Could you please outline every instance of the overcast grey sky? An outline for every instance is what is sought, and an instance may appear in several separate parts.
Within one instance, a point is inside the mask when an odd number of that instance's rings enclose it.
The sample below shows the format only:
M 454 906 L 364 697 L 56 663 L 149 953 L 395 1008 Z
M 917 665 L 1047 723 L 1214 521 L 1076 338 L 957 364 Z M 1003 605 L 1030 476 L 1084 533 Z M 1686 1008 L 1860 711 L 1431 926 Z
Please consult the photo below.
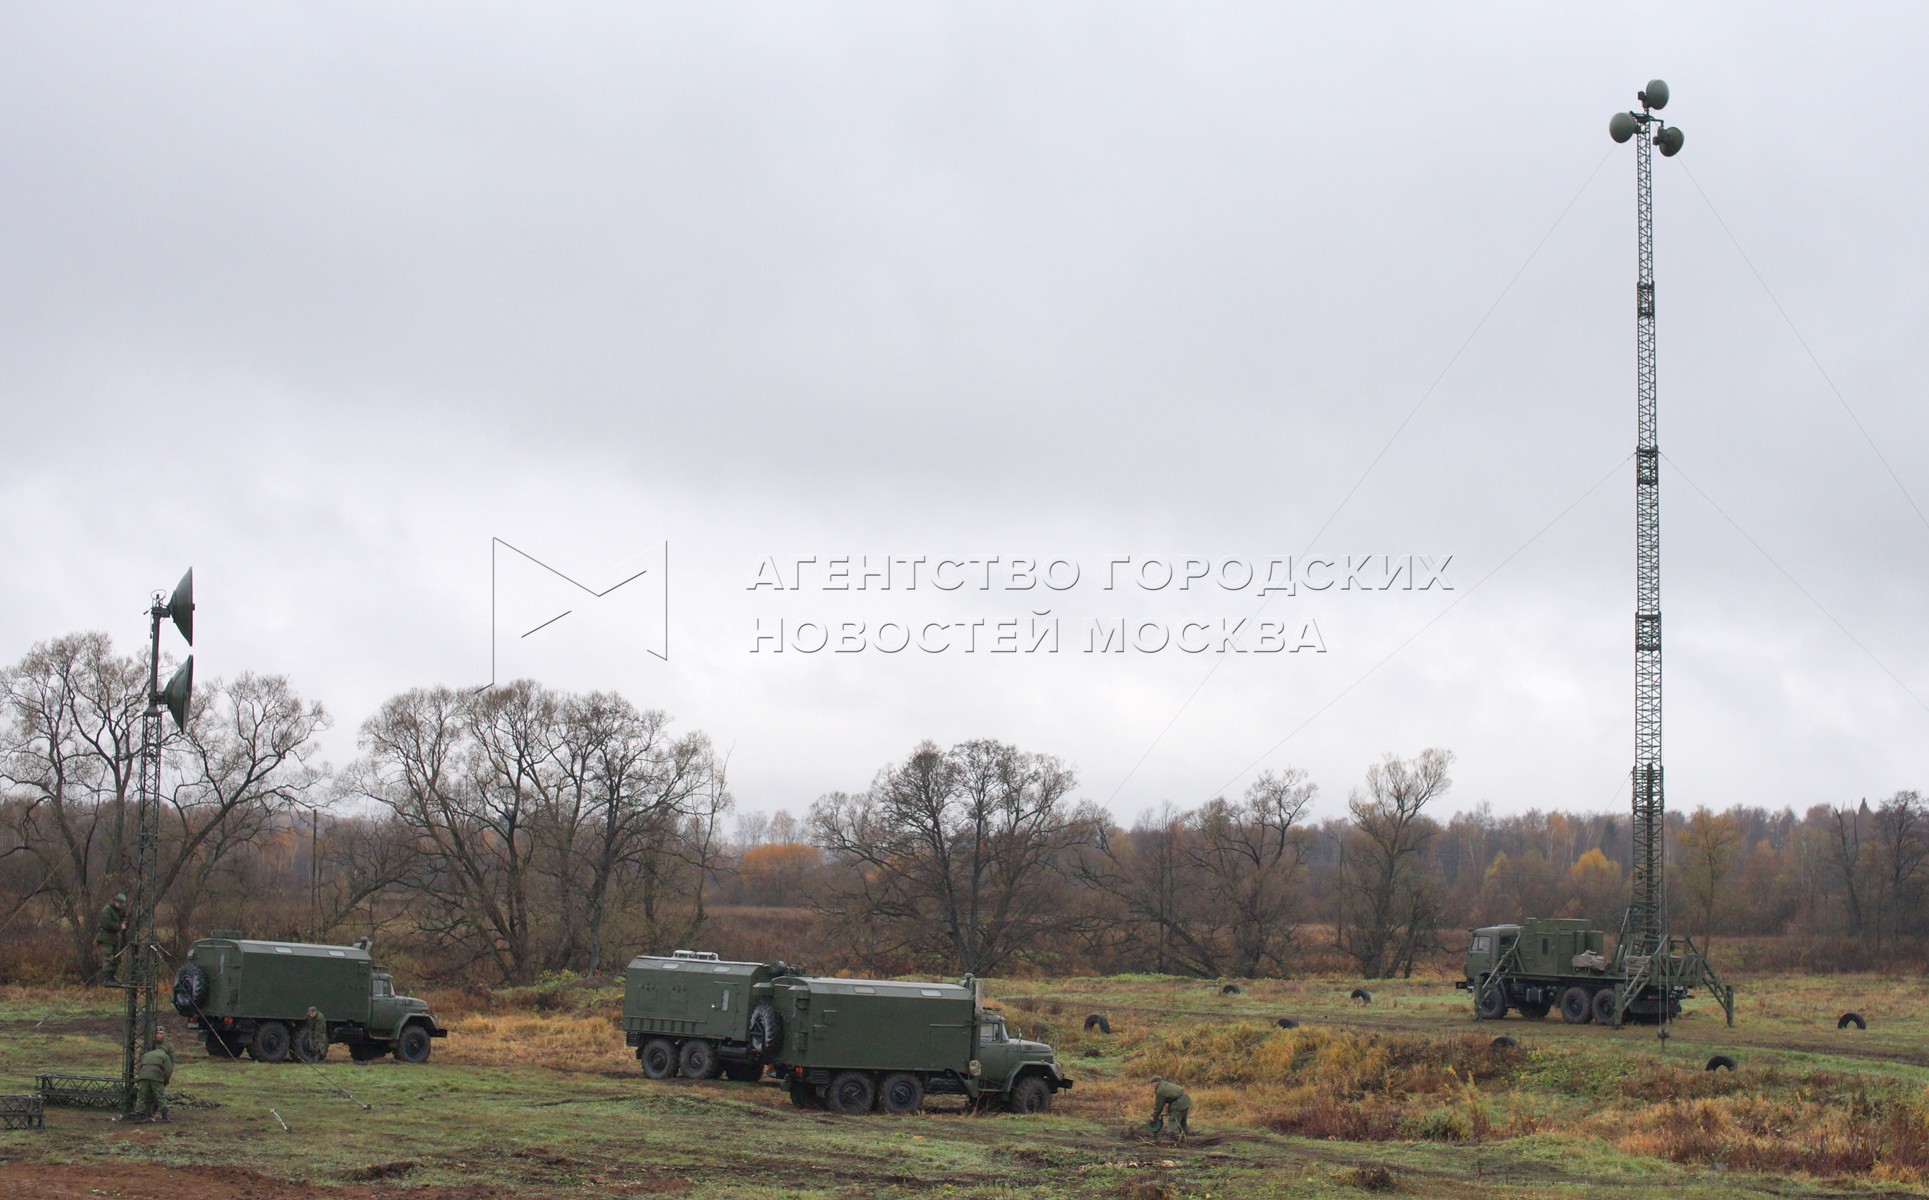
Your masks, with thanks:
M 518 559 L 497 564 L 498 674 L 621 691 L 728 747 L 740 804 L 797 811 L 928 739 L 1002 738 L 1062 756 L 1118 815 L 1244 787 L 1252 764 L 1311 770 L 1330 814 L 1373 758 L 1443 744 L 1459 754 L 1454 806 L 1602 808 L 1623 803 L 1631 749 L 1634 156 L 1605 127 L 1652 75 L 1668 79 L 1687 149 L 1655 164 L 1670 804 L 1837 802 L 1929 785 L 1929 714 L 1683 482 L 1684 470 L 1917 696 L 1929 697 L 1929 535 L 1691 183 L 1691 171 L 1912 494 L 1928 505 L 1928 81 L 1917 62 L 1929 17 L 1922 6 L 1707 5 L 1638 20 L 1560 6 L 1010 5 L 10 5 L 0 40 L 0 658 L 85 627 L 138 647 L 144 597 L 193 563 L 200 588 L 200 672 L 282 671 L 335 714 L 329 757 L 351 757 L 356 726 L 396 690 L 489 680 L 492 537 L 527 549 L 596 588 L 651 572 L 526 639 L 569 590 Z M 1083 654 L 1091 619 L 1238 620 L 1258 605 L 1253 593 L 1104 591 L 1106 560 L 1299 556 L 1423 394 L 1425 403 L 1312 548 L 1327 555 L 1451 555 L 1451 590 L 1274 596 L 1266 618 L 1319 627 L 1325 654 Z M 764 562 L 858 557 L 1077 560 L 1085 574 L 1072 591 L 752 591 Z M 999 621 L 1049 606 L 1064 623 L 1060 654 L 754 652 L 756 621 Z M 1459 605 L 1284 744 L 1276 744 L 1457 599 Z M 670 660 L 661 648 L 662 544 L 669 543 Z M 1585 493 L 1587 497 L 1469 596 L 1469 589 Z

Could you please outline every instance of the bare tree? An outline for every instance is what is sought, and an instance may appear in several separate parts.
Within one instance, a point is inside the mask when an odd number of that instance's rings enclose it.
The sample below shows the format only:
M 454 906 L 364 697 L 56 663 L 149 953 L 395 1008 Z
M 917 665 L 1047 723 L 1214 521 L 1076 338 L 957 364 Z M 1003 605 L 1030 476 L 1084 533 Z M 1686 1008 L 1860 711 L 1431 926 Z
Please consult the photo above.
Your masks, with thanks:
M 47 899 L 71 938 L 76 965 L 85 963 L 97 910 L 115 890 L 130 890 L 141 717 L 147 703 L 147 665 L 137 657 L 115 655 L 107 635 L 88 632 L 40 644 L 0 675 L 0 782 L 14 802 L 6 808 L 17 852 L 36 861 L 36 894 Z M 303 702 L 282 677 L 244 675 L 229 685 L 217 680 L 199 686 L 189 727 L 167 740 L 155 892 L 172 910 L 176 935 L 191 921 L 208 884 L 269 838 L 275 818 L 297 802 L 320 778 L 308 761 L 327 718 L 319 706 Z
M 1929 811 L 1925 811 L 1919 794 L 1902 790 L 1878 806 L 1873 814 L 1870 831 L 1874 861 L 1878 868 L 1890 955 L 1899 952 L 1903 934 L 1921 907 L 1925 868 L 1929 863 Z
M 1417 955 L 1432 939 L 1439 915 L 1439 889 L 1424 858 L 1438 826 L 1423 815 L 1426 805 L 1451 787 L 1449 771 L 1454 755 L 1446 749 L 1429 748 L 1410 761 L 1389 754 L 1368 770 L 1363 787 L 1354 789 L 1348 802 L 1353 824 L 1342 848 L 1344 871 L 1336 929 L 1339 948 L 1354 959 L 1368 978 L 1410 975 Z
M 1695 811 L 1678 837 L 1678 870 L 1699 921 L 1704 951 L 1710 943 L 1730 890 L 1730 879 L 1743 843 L 1743 830 L 1731 812 L 1718 814 L 1703 808 Z
M 568 696 L 520 680 L 486 693 L 461 695 L 442 689 L 412 691 L 391 699 L 363 728 L 357 776 L 362 794 L 386 806 L 408 831 L 417 859 L 411 882 L 418 888 L 416 925 L 443 945 L 466 956 L 457 962 L 489 961 L 502 979 L 524 981 L 547 969 L 602 969 L 611 912 L 633 898 L 641 905 L 645 937 L 690 929 L 702 919 L 702 879 L 714 847 L 716 818 L 728 804 L 720 765 L 702 734 L 671 738 L 662 712 L 639 712 L 619 695 Z
M 1870 813 L 1865 799 L 1858 808 L 1837 809 L 1830 812 L 1829 838 L 1826 847 L 1828 860 L 1842 886 L 1850 932 L 1862 939 L 1867 933 L 1863 899 L 1862 877 L 1864 856 L 1863 843 L 1864 826 Z
M 1233 805 L 1222 798 L 1209 802 L 1193 817 L 1189 856 L 1198 867 L 1212 910 L 1220 914 L 1231 945 L 1233 973 L 1243 977 L 1257 976 L 1267 964 L 1283 972 L 1298 926 L 1293 915 L 1303 909 L 1299 875 L 1307 840 L 1297 822 L 1318 790 L 1301 769 L 1293 768 L 1281 773 L 1264 772 L 1248 789 L 1242 801 Z
M 953 969 L 971 973 L 991 972 L 1026 952 L 1044 932 L 1064 925 L 1064 917 L 1042 901 L 1060 854 L 1080 838 L 1079 827 L 1067 810 L 1066 799 L 1076 780 L 1059 760 L 994 741 L 971 741 L 945 752 L 927 741 L 900 764 L 882 770 L 865 796 L 827 795 L 812 808 L 812 825 L 819 845 L 849 867 L 829 907 L 848 922 L 866 923 L 875 933 L 861 952 L 873 962 L 890 953 L 943 961 Z
M 1080 816 L 1090 838 L 1072 847 L 1066 862 L 1071 877 L 1111 901 L 1112 910 L 1096 913 L 1081 930 L 1087 942 L 1142 969 L 1210 978 L 1226 974 L 1226 956 L 1204 912 L 1205 899 L 1192 877 L 1195 869 L 1188 855 L 1191 817 L 1168 803 L 1155 812 L 1143 814 L 1130 830 L 1115 828 L 1108 814 L 1091 807 Z

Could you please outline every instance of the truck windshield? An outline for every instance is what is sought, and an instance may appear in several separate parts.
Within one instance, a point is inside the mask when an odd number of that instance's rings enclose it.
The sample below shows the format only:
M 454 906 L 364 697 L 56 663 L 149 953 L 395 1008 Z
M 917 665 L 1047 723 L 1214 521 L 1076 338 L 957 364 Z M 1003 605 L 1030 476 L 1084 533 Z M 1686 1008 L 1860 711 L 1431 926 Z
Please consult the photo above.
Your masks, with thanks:
M 377 977 L 373 982 L 373 995 L 377 997 L 388 997 L 393 995 L 391 981 L 383 977 Z
M 980 1026 L 981 1044 L 989 1044 L 1003 1042 L 1005 1038 L 1004 1026 L 997 1022 L 985 1022 Z

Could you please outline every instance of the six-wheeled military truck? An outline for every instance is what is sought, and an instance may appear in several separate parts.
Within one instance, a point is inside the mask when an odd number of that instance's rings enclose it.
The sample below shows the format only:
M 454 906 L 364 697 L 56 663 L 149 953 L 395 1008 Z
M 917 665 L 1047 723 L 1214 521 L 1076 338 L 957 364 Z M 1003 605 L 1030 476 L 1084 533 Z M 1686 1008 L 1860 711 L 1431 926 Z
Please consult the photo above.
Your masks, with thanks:
M 1455 987 L 1473 992 L 1476 1018 L 1488 1020 L 1502 1019 L 1511 1008 L 1527 1019 L 1541 1019 L 1557 1008 L 1567 1023 L 1617 1025 L 1623 1015 L 1621 991 L 1629 985 L 1623 973 L 1605 954 L 1606 934 L 1583 919 L 1529 918 L 1523 922 L 1472 929 L 1462 977 Z M 1652 1021 L 1662 1014 L 1664 1002 L 1668 1019 L 1677 1017 L 1688 987 L 1671 985 L 1663 998 L 1660 988 L 1638 986 L 1626 1004 L 1625 1014 Z
M 679 951 L 668 957 L 638 956 L 626 971 L 624 1030 L 646 1076 L 758 1080 L 767 1071 L 784 1084 L 794 1104 L 856 1115 L 877 1108 L 900 1114 L 918 1110 L 928 1094 L 948 1093 L 1026 1113 L 1047 1112 L 1057 1091 L 1072 1087 L 1048 1045 L 1011 1036 L 1001 1016 L 985 1012 L 979 982 L 969 979 L 957 984 L 813 978 L 786 964 L 727 962 L 708 952 Z
M 390 1053 L 403 1062 L 420 1063 L 428 1060 L 433 1039 L 447 1036 L 422 1000 L 395 994 L 390 973 L 376 969 L 366 947 L 251 940 L 222 933 L 194 943 L 174 978 L 172 999 L 176 1009 L 201 1036 L 210 1056 L 237 1057 L 243 1050 L 259 1061 L 278 1062 L 292 1056 L 311 1062 L 326 1058 L 329 1043 L 343 1043 L 357 1062 Z M 303 1035 L 310 1006 L 325 1018 L 327 1040 L 316 1046 Z

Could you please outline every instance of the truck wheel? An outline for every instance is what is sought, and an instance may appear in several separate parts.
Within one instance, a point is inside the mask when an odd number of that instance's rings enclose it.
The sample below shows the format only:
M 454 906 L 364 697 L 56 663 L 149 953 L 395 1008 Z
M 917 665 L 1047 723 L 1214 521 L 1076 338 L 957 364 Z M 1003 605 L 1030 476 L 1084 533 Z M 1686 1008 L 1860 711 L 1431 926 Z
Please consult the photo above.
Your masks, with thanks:
M 416 1024 L 411 1024 L 404 1029 L 394 1044 L 393 1055 L 399 1061 L 412 1064 L 426 1063 L 430 1056 L 432 1041 L 427 1030 Z
M 814 1088 L 801 1079 L 794 1079 L 788 1084 L 787 1092 L 792 1105 L 800 1109 L 821 1109 L 824 1105 L 823 1099 Z
M 667 1079 L 673 1075 L 676 1069 L 678 1057 L 676 1046 L 666 1039 L 656 1038 L 645 1043 L 639 1055 L 642 1071 L 646 1077 L 655 1080 Z
M 725 1078 L 735 1082 L 756 1082 L 763 1076 L 764 1068 L 763 1064 L 752 1062 L 732 1062 L 726 1061 L 722 1068 Z
M 1551 1005 L 1545 1001 L 1528 1004 L 1517 1005 L 1517 1010 L 1522 1018 L 1530 1020 L 1540 1020 L 1545 1019 L 1551 1010 Z
M 861 1115 L 869 1112 L 874 1106 L 876 1099 L 876 1086 L 868 1073 L 857 1071 L 843 1071 L 833 1077 L 825 1098 L 833 1112 L 849 1116 Z
M 679 1063 L 682 1075 L 692 1079 L 713 1079 L 721 1072 L 721 1063 L 711 1043 L 703 1039 L 691 1039 L 683 1043 L 679 1055 Z
M 315 1043 L 304 1030 L 294 1038 L 292 1048 L 297 1059 L 305 1063 L 319 1063 L 325 1061 L 329 1052 L 329 1044 L 325 1041 Z
M 211 1030 L 203 1033 L 203 1044 L 210 1057 L 221 1059 L 234 1059 L 239 1057 L 240 1053 L 239 1049 L 228 1042 L 218 1033 Z
M 1615 1023 L 1618 1007 L 1614 988 L 1604 988 L 1593 995 L 1592 1002 L 1592 1014 L 1594 1022 L 1601 1025 L 1610 1026 Z
M 368 1062 L 383 1056 L 387 1052 L 387 1048 L 379 1043 L 364 1041 L 358 1041 L 349 1043 L 349 1050 L 352 1060 L 356 1062 Z
M 284 1061 L 288 1054 L 290 1043 L 290 1033 L 287 1025 L 274 1021 L 264 1021 L 259 1023 L 248 1045 L 248 1054 L 257 1061 L 276 1063 Z
M 746 1039 L 751 1050 L 761 1062 L 772 1062 L 781 1049 L 783 1041 L 783 1022 L 774 1005 L 768 1002 L 762 1002 L 753 1009 L 748 1019 Z
M 208 981 L 204 969 L 197 963 L 186 963 L 178 970 L 175 976 L 172 990 L 172 1001 L 177 1013 L 184 1017 L 195 1018 L 208 998 Z
M 1482 1020 L 1498 1020 L 1504 1018 L 1508 1009 L 1504 986 L 1494 985 L 1479 993 L 1476 1000 L 1476 1017 Z
M 1587 1024 L 1591 1019 L 1592 998 L 1587 989 L 1577 985 L 1568 988 L 1561 994 L 1559 1005 L 1562 1018 L 1567 1024 Z
M 1021 1114 L 1040 1114 L 1049 1112 L 1054 1092 L 1048 1082 L 1038 1074 L 1032 1073 L 1020 1080 L 1010 1091 L 1006 1103 L 1010 1112 Z
M 924 1085 L 919 1076 L 906 1072 L 894 1072 L 883 1079 L 879 1093 L 879 1104 L 885 1112 L 896 1114 L 916 1113 L 921 1108 L 924 1097 Z

